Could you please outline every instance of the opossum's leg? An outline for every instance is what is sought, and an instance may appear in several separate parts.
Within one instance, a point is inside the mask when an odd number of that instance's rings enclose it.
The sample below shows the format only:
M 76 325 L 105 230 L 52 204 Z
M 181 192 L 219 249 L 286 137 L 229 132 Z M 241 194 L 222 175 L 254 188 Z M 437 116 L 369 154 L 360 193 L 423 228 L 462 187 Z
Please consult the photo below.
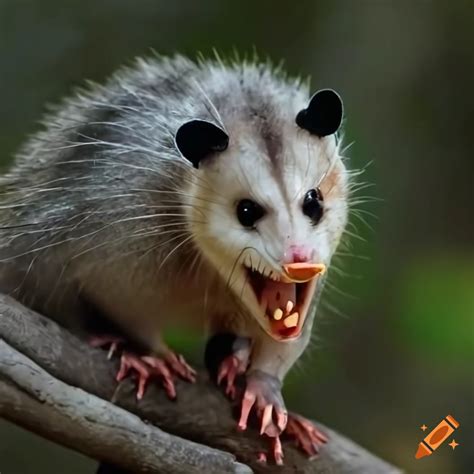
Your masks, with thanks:
M 217 382 L 219 386 L 224 380 L 226 384 L 225 394 L 232 399 L 235 399 L 236 391 L 235 381 L 236 377 L 245 373 L 249 363 L 251 348 L 250 339 L 241 337 L 237 337 L 234 342 L 232 353 L 229 355 L 220 363 L 217 375 Z
M 270 437 L 272 454 L 277 464 L 282 464 L 283 456 L 279 436 L 287 426 L 288 416 L 281 392 L 282 382 L 289 369 L 300 356 L 306 346 L 311 332 L 307 331 L 296 341 L 280 342 L 275 340 L 266 335 L 261 335 L 255 338 L 251 358 L 251 363 L 246 377 L 247 383 L 242 402 L 239 429 L 246 429 L 248 417 L 253 408 L 261 420 L 260 432 Z
M 257 339 L 252 356 L 252 360 L 247 377 L 247 386 L 242 403 L 241 419 L 239 423 L 240 428 L 245 428 L 248 415 L 252 407 L 256 407 L 257 414 L 262 413 L 262 406 L 264 406 L 261 418 L 261 432 L 273 438 L 272 445 L 272 451 L 276 461 L 281 463 L 282 457 L 281 445 L 277 436 L 284 430 L 287 435 L 295 440 L 298 447 L 309 456 L 314 456 L 318 454 L 320 446 L 328 441 L 327 437 L 313 425 L 313 423 L 301 416 L 293 413 L 287 415 L 281 393 L 281 382 L 289 369 L 299 357 L 306 346 L 309 338 L 309 331 L 298 340 L 286 343 L 282 343 L 264 338 Z
M 241 406 L 241 415 L 238 425 L 241 430 L 245 430 L 247 426 L 247 421 L 252 408 L 256 411 L 257 415 L 261 420 L 260 434 L 264 434 L 270 438 L 270 452 L 277 465 L 283 465 L 283 452 L 279 436 L 282 431 L 286 429 L 288 416 L 284 402 L 281 393 L 281 382 L 278 378 L 258 370 L 254 370 L 247 374 L 247 383 Z M 259 461 L 266 462 L 266 453 L 259 453 Z
M 320 431 L 312 422 L 299 415 L 290 412 L 288 416 L 288 421 L 285 433 L 295 439 L 297 446 L 310 457 L 316 456 L 319 452 L 320 446 L 326 443 L 328 440 L 327 436 Z
M 231 399 L 235 399 L 236 389 L 236 378 L 246 372 L 249 362 L 251 350 L 251 342 L 250 338 L 238 336 L 227 332 L 218 332 L 209 339 L 206 346 L 205 357 L 205 364 L 209 371 L 211 376 L 219 385 L 225 381 L 225 392 Z

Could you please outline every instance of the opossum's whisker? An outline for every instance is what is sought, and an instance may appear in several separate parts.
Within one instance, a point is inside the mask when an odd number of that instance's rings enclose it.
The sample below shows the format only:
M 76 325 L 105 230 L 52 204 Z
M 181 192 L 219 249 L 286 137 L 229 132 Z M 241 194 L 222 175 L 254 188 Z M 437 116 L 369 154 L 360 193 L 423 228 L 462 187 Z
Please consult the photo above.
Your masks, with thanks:
M 183 182 L 193 183 L 196 186 L 200 187 L 214 195 L 223 197 L 214 189 L 212 189 L 210 184 L 202 177 L 194 175 L 194 181 L 189 177 L 177 174 L 173 171 L 164 169 L 156 169 L 136 164 L 129 163 L 125 163 L 121 161 L 110 161 L 105 158 L 93 158 L 95 159 L 86 158 L 84 159 L 73 159 L 65 161 L 57 161 L 58 165 L 78 164 L 90 162 L 94 164 L 96 168 L 98 163 L 104 164 L 104 169 L 108 169 L 110 166 L 117 167 L 122 167 L 144 172 L 158 174 L 161 176 L 176 177 L 179 181 L 176 186 L 182 185 Z M 183 163 L 182 165 L 186 167 L 186 171 L 189 171 L 189 167 Z M 131 147 L 127 147 L 125 151 L 128 153 Z M 179 166 L 177 161 L 173 166 Z
M 349 184 L 348 189 L 350 190 L 351 194 L 358 192 L 359 192 L 365 189 L 374 188 L 376 184 L 372 183 L 364 182 L 359 182 L 353 181 L 353 182 Z
M 328 294 L 329 298 L 327 297 L 321 301 L 321 307 L 326 308 L 336 315 L 345 319 L 349 319 L 351 317 L 348 313 L 341 311 L 338 307 L 329 302 L 330 294 L 329 296 Z
M 239 264 L 244 253 L 252 247 L 244 247 L 238 254 L 234 260 L 233 264 L 229 273 L 229 275 L 227 279 L 226 280 L 226 288 L 230 289 L 232 285 L 231 281 L 235 271 Z
M 353 279 L 360 279 L 360 276 L 355 274 L 344 271 L 333 263 L 332 263 L 328 273 L 329 275 L 329 272 L 337 275 L 344 278 Z
M 360 222 L 368 228 L 369 230 L 374 231 L 374 229 L 367 221 L 358 211 L 357 209 L 351 209 L 349 212 L 349 214 L 353 216 Z
M 329 289 L 342 296 L 353 300 L 358 300 L 359 298 L 346 292 L 342 290 L 338 287 L 332 283 L 328 280 L 326 280 L 325 284 Z
M 35 253 L 43 250 L 61 245 L 66 243 L 80 240 L 88 237 L 92 237 L 110 227 L 127 222 L 131 222 L 139 220 L 154 218 L 158 217 L 160 214 L 153 214 L 155 215 L 136 216 L 119 219 L 109 223 L 99 228 L 80 236 L 73 236 L 67 237 L 60 241 L 56 241 L 46 245 L 38 247 L 0 260 L 2 262 L 10 261 L 17 258 L 27 255 L 31 253 Z M 183 214 L 162 214 L 162 216 L 167 216 L 184 217 Z
M 169 194 L 182 196 L 188 198 L 189 198 L 189 195 L 181 191 L 166 191 L 150 189 L 136 188 L 134 188 L 129 191 L 132 192 L 136 191 L 139 192 L 143 192 L 153 194 Z M 220 202 L 213 199 L 212 200 L 201 196 L 193 196 L 193 200 L 197 199 L 198 200 L 209 203 L 218 203 Z M 224 204 L 226 200 L 222 199 L 222 204 Z
M 4 196 L 15 194 L 22 196 L 29 191 L 34 191 L 43 187 L 50 186 L 57 183 L 65 182 L 67 183 L 75 181 L 82 181 L 90 179 L 94 176 L 91 175 L 84 175 L 86 176 L 74 177 L 64 177 L 58 178 L 51 180 L 42 182 L 40 181 L 35 183 L 30 186 L 24 186 L 21 190 L 15 189 L 10 190 L 7 188 L 6 190 L 2 190 L 0 194 Z M 61 189 L 67 189 L 66 187 Z
M 353 196 L 355 197 L 349 197 L 348 199 L 348 203 L 350 207 L 352 207 L 359 204 L 365 204 L 373 202 L 381 202 L 384 200 L 383 199 L 375 197 L 366 196 L 361 198 L 357 196 Z
M 161 270 L 161 269 L 165 263 L 171 256 L 175 252 L 184 244 L 194 238 L 194 237 L 192 234 L 190 235 L 180 243 L 174 247 L 162 261 L 158 269 L 158 271 Z
M 245 272 L 245 275 L 240 294 L 240 300 L 242 300 L 244 290 L 249 280 L 249 273 L 247 272 Z
M 352 258 L 353 258 L 365 261 L 371 261 L 370 257 L 363 255 L 357 255 L 353 253 L 349 252 L 341 251 L 337 250 L 334 254 L 335 256 L 339 256 L 347 258 L 347 257 Z
M 185 231 L 182 231 L 173 237 L 163 242 L 159 242 L 155 244 L 154 244 L 145 251 L 140 257 L 140 259 L 145 257 L 147 255 L 168 244 L 184 237 L 192 236 L 189 232 Z M 163 261 L 162 261 L 157 271 L 158 272 L 160 271 L 163 265 Z M 184 239 L 187 240 L 189 239 Z
M 364 209 L 353 207 L 352 206 L 349 210 L 349 213 L 352 214 L 365 215 L 372 219 L 378 220 L 379 218 L 377 215 L 371 212 Z
M 196 251 L 194 256 L 191 251 L 186 257 L 185 257 L 176 271 L 175 280 L 179 283 L 183 277 L 182 275 L 183 275 L 187 274 L 192 275 L 192 268 L 195 264 L 196 263 L 196 259 L 200 256 L 198 252 L 197 253 Z
M 345 230 L 344 228 L 343 234 L 347 235 L 353 238 L 363 242 L 366 243 L 367 241 L 365 238 L 355 233 L 350 231 L 346 228 Z
M 99 248 L 106 246 L 110 246 L 115 245 L 121 242 L 133 239 L 151 235 L 156 235 L 156 233 L 138 233 L 134 234 L 130 234 L 113 239 L 103 241 L 91 247 L 87 247 L 80 252 L 73 255 L 70 259 L 71 261 L 80 257 L 87 253 L 91 252 Z M 164 231 L 159 233 L 159 235 L 174 234 L 179 233 L 179 236 L 184 235 L 189 235 L 189 232 L 178 229 Z M 139 249 L 134 249 L 133 253 L 141 250 Z

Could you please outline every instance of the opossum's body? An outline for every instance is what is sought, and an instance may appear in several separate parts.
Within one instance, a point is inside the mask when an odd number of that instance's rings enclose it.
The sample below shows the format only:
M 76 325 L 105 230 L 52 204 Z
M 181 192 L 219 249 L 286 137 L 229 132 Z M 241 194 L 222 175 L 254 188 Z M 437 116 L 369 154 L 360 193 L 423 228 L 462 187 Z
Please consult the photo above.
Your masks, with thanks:
M 282 264 L 294 262 L 315 262 L 329 265 L 347 220 L 347 173 L 338 152 L 333 123 L 326 131 L 318 132 L 318 126 L 301 116 L 297 125 L 294 118 L 308 105 L 309 90 L 297 80 L 289 80 L 265 65 L 247 64 L 222 65 L 219 61 L 196 63 L 180 57 L 137 62 L 133 68 L 121 70 L 103 86 L 94 86 L 67 101 L 45 120 L 46 129 L 32 138 L 22 150 L 10 172 L 2 179 L 5 192 L 0 209 L 0 288 L 69 327 L 80 329 L 84 312 L 92 305 L 152 351 L 164 347 L 160 336 L 165 325 L 207 325 L 211 332 L 230 332 L 253 341 L 249 372 L 263 372 L 281 380 L 308 343 L 314 311 L 307 309 L 297 336 L 285 340 L 272 337 L 272 322 L 262 314 L 250 288 L 247 268 L 253 268 L 266 277 L 280 279 Z M 246 199 L 258 204 L 258 209 L 247 207 L 238 214 L 264 212 L 254 225 L 243 225 L 236 216 L 236 205 Z M 196 153 L 202 142 L 200 128 L 212 153 Z M 315 220 L 313 207 L 319 204 L 322 215 Z M 303 207 L 311 197 L 313 210 Z M 316 187 L 318 199 L 307 193 Z M 229 141 L 208 144 L 225 136 Z M 180 128 L 190 122 L 190 129 Z

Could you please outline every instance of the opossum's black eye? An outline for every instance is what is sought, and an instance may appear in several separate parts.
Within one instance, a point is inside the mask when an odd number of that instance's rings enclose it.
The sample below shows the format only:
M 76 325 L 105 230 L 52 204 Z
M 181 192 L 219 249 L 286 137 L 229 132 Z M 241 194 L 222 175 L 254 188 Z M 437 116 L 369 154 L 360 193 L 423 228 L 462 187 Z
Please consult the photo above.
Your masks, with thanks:
M 317 136 L 322 137 L 335 133 L 340 126 L 343 115 L 343 105 L 340 96 L 334 91 L 330 89 L 324 89 L 315 93 L 310 100 L 308 107 L 300 111 L 296 117 L 296 122 L 298 126 Z
M 323 197 L 321 191 L 317 188 L 308 191 L 305 195 L 302 206 L 303 213 L 310 218 L 313 224 L 317 224 L 321 219 L 323 215 Z
M 264 209 L 260 205 L 253 201 L 249 199 L 244 199 L 238 202 L 236 211 L 239 222 L 245 227 L 249 228 L 253 228 L 258 220 L 263 217 L 265 213 Z
M 224 151 L 228 147 L 229 138 L 227 134 L 219 127 L 209 122 L 201 120 L 193 120 L 183 124 L 178 130 L 175 137 L 176 146 L 183 156 L 191 162 L 195 168 L 199 168 L 200 161 L 216 152 Z

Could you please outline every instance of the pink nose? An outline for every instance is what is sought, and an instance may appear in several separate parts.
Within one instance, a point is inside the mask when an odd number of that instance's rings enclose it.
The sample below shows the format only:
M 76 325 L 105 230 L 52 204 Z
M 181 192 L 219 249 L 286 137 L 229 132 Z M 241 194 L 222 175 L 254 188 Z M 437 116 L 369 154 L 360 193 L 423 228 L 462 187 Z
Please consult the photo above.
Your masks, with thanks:
M 285 263 L 294 263 L 307 262 L 312 260 L 313 255 L 313 251 L 307 247 L 303 245 L 290 245 L 287 250 L 284 254 Z

